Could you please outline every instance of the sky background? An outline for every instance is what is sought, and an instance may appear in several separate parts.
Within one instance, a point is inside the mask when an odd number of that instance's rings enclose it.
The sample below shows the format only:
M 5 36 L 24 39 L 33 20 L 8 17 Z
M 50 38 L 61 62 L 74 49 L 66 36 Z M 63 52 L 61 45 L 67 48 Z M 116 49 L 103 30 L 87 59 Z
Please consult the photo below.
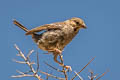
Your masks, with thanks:
M 73 71 L 80 71 L 88 62 L 92 57 L 96 56 L 95 60 L 85 69 L 84 70 L 80 75 L 82 76 L 84 80 L 89 80 L 87 76 L 89 75 L 89 70 L 93 70 L 95 74 L 101 74 L 107 70 L 109 69 L 110 70 L 106 75 L 101 78 L 101 80 L 117 80 L 119 79 L 120 69 L 120 62 L 119 64 L 120 58 L 119 59 L 120 53 L 120 24 L 119 26 L 120 20 L 120 1 L 118 0 L 0 0 L 0 37 L 1 35 L 0 44 L 1 53 L 0 60 L 0 79 L 3 80 L 38 80 L 34 78 L 26 78 L 14 79 L 9 76 L 13 75 L 17 75 L 16 71 L 17 69 L 24 72 L 28 70 L 28 67 L 24 65 L 13 62 L 12 59 L 23 60 L 19 58 L 21 57 L 16 57 L 17 52 L 18 53 L 14 47 L 14 44 L 17 44 L 22 51 L 26 54 L 31 50 L 33 49 L 36 51 L 32 54 L 31 58 L 35 60 L 36 58 L 36 54 L 37 50 L 39 52 L 40 64 L 40 69 L 46 72 L 51 72 L 49 73 L 55 74 L 55 71 L 50 68 L 43 63 L 45 61 L 50 64 L 54 66 L 59 67 L 53 60 L 52 55 L 48 55 L 42 54 L 46 52 L 37 48 L 36 44 L 32 41 L 31 36 L 24 36 L 25 32 L 20 29 L 14 25 L 13 24 L 13 19 L 15 19 L 19 21 L 23 24 L 29 29 L 45 24 L 47 24 L 55 22 L 63 21 L 72 17 L 78 17 L 82 18 L 85 22 L 88 28 L 86 29 L 82 29 L 69 45 L 67 45 L 63 52 L 64 60 L 64 61 L 66 65 L 70 65 L 72 67 Z M 71 78 L 75 74 L 71 72 L 69 74 Z M 53 80 L 55 79 L 49 78 Z M 74 79 L 78 80 L 78 78 Z M 59 75 L 61 74 L 56 74 Z M 43 78 L 45 77 L 44 75 Z

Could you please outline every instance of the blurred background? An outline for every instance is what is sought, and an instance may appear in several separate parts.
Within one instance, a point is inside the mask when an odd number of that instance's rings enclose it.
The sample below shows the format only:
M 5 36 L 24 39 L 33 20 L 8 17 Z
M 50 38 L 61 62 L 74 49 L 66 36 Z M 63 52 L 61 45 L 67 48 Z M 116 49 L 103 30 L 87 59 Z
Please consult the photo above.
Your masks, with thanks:
M 1 38 L 0 39 L 1 49 L 0 64 L 1 62 L 0 71 L 0 78 L 6 80 L 36 80 L 38 79 L 26 77 L 18 79 L 14 79 L 9 76 L 13 75 L 17 75 L 16 71 L 17 69 L 24 72 L 28 70 L 29 69 L 26 65 L 18 64 L 12 61 L 12 59 L 23 60 L 15 55 L 19 52 L 14 48 L 14 44 L 17 44 L 21 50 L 25 53 L 25 56 L 30 50 L 34 49 L 36 51 L 31 55 L 31 59 L 37 60 L 36 59 L 36 54 L 37 50 L 39 53 L 40 65 L 40 69 L 46 72 L 49 72 L 56 75 L 61 76 L 61 74 L 55 74 L 56 72 L 44 64 L 44 61 L 54 66 L 59 67 L 53 60 L 53 56 L 51 55 L 45 55 L 46 52 L 41 50 L 37 48 L 36 44 L 32 41 L 31 36 L 24 36 L 25 32 L 14 25 L 12 21 L 15 19 L 22 23 L 25 26 L 29 29 L 45 24 L 47 24 L 55 22 L 63 21 L 72 17 L 78 17 L 82 18 L 85 22 L 88 28 L 80 30 L 79 34 L 75 37 L 71 43 L 65 47 L 63 54 L 64 61 L 66 65 L 70 65 L 72 67 L 73 71 L 80 71 L 89 61 L 92 57 L 96 56 L 95 60 L 82 71 L 80 75 L 84 80 L 88 80 L 89 70 L 93 70 L 94 74 L 99 74 L 99 75 L 108 70 L 110 71 L 107 74 L 101 78 L 101 80 L 117 80 L 119 79 L 120 69 L 119 58 L 120 54 L 120 32 L 120 24 L 119 26 L 120 20 L 120 4 L 119 6 L 120 1 L 118 0 L 65 0 L 12 0 L 0 0 L 0 34 Z M 69 74 L 71 78 L 75 74 L 71 72 Z M 45 75 L 41 77 L 45 78 Z M 78 80 L 77 76 L 75 80 Z M 50 78 L 50 80 L 55 80 L 51 78 Z

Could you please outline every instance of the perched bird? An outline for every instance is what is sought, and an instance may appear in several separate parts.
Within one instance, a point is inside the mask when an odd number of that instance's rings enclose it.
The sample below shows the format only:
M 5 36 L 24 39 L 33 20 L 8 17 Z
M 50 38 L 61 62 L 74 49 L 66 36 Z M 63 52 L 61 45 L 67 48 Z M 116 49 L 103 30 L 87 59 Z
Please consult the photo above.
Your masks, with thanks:
M 63 65 L 63 63 L 62 63 L 57 60 L 57 56 L 62 53 L 63 50 L 66 45 L 71 42 L 72 39 L 76 36 L 80 29 L 85 28 L 86 28 L 86 26 L 83 20 L 79 18 L 75 17 L 70 19 L 69 19 L 62 22 L 58 22 L 50 24 L 46 24 L 32 29 L 30 30 L 29 30 L 17 21 L 15 20 L 14 19 L 13 23 L 22 29 L 26 32 L 26 35 L 31 35 L 35 43 L 37 43 L 38 47 L 43 50 L 46 51 L 48 51 L 48 53 L 53 53 L 54 57 L 54 61 L 61 65 Z M 41 32 L 42 33 L 37 33 L 37 32 Z

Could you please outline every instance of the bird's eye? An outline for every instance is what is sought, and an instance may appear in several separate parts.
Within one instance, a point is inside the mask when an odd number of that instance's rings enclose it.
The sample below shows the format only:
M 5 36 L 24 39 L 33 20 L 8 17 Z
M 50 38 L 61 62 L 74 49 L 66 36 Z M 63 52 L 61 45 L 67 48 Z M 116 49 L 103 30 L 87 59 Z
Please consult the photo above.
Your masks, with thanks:
M 78 25 L 81 24 L 77 21 L 73 21 Z
M 76 21 L 76 23 L 75 21 L 76 25 L 80 25 L 80 23 Z
M 77 25 L 79 25 L 79 22 L 76 22 Z

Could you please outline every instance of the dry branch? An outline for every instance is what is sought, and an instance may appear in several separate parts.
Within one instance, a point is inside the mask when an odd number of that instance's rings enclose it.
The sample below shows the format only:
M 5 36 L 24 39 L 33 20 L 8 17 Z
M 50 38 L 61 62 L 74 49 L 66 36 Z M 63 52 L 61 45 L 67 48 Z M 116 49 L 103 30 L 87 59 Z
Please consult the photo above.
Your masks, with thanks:
M 78 76 L 80 80 L 84 80 L 83 79 L 75 70 L 74 73 Z
M 108 70 L 105 72 L 100 76 L 95 80 L 98 80 L 102 77 L 108 72 L 110 71 Z
M 51 65 L 46 62 L 44 62 L 46 65 L 55 70 L 59 72 L 63 72 L 63 71 L 59 69 L 54 67 L 54 66 Z
M 35 69 L 33 68 L 33 64 L 35 64 L 35 62 L 31 62 L 30 57 L 30 55 L 35 51 L 33 50 L 29 51 L 29 52 L 26 57 L 25 55 L 24 55 L 17 45 L 15 45 L 16 50 L 20 53 L 17 54 L 17 56 L 19 56 L 25 61 L 18 61 L 14 59 L 13 61 L 17 62 L 15 63 L 23 64 L 27 64 L 30 70 L 26 72 L 22 72 L 18 70 L 16 72 L 20 74 L 18 75 L 14 75 L 10 77 L 16 78 L 27 77 L 34 77 L 38 79 L 39 80 L 44 80 L 40 77 L 42 76 L 37 73 L 39 72 L 47 76 L 46 79 L 47 80 L 48 80 L 48 77 L 50 77 L 60 80 L 68 80 L 69 75 L 67 73 L 70 71 L 68 70 L 72 71 L 72 68 L 70 66 L 64 65 L 64 63 L 63 57 L 61 53 L 60 56 L 59 54 L 61 62 L 63 65 L 61 66 L 62 68 L 62 70 L 59 69 L 45 62 L 44 63 L 51 68 L 57 71 L 58 72 L 62 73 L 64 76 L 64 78 L 59 77 L 49 73 L 41 71 L 42 70 L 39 70 L 40 65 L 39 64 L 39 58 L 38 51 L 36 56 L 37 58 L 37 68 Z M 79 79 L 82 80 L 84 79 L 79 75 L 92 61 L 93 61 L 95 57 L 93 57 L 79 72 L 74 71 L 75 74 L 73 78 L 70 79 L 73 80 L 78 76 Z M 92 74 L 89 76 L 88 76 L 90 80 L 94 80 L 97 76 L 98 75 L 93 75 L 93 74 L 92 70 L 90 73 Z M 97 80 L 98 80 L 105 75 L 108 71 L 105 72 L 96 79 Z
M 31 63 L 29 56 L 33 53 L 33 50 L 30 51 L 28 54 L 26 58 L 25 56 L 16 44 L 15 47 L 19 53 L 19 54 L 21 56 L 21 58 L 23 58 L 25 62 L 21 62 L 21 61 L 14 61 L 18 63 L 24 63 L 27 64 L 29 66 L 30 70 L 33 73 L 32 75 L 31 74 L 26 74 L 24 72 L 17 71 L 20 75 L 15 75 L 10 77 L 14 77 L 14 78 L 20 78 L 20 77 L 34 77 L 37 78 L 38 80 L 43 80 L 43 79 L 41 79 L 40 75 L 37 74 L 38 70 L 36 72 Z M 38 67 L 37 69 L 39 69 Z M 39 67 L 39 66 L 38 66 Z
M 75 75 L 72 79 L 72 80 L 76 79 L 74 78 L 78 76 L 76 75 L 81 73 L 79 72 L 82 72 L 92 61 L 96 58 L 94 57 L 87 63 L 89 64 L 87 64 Z
M 61 80 L 65 80 L 65 78 L 61 78 L 48 73 L 40 71 L 42 73 L 50 77 Z

